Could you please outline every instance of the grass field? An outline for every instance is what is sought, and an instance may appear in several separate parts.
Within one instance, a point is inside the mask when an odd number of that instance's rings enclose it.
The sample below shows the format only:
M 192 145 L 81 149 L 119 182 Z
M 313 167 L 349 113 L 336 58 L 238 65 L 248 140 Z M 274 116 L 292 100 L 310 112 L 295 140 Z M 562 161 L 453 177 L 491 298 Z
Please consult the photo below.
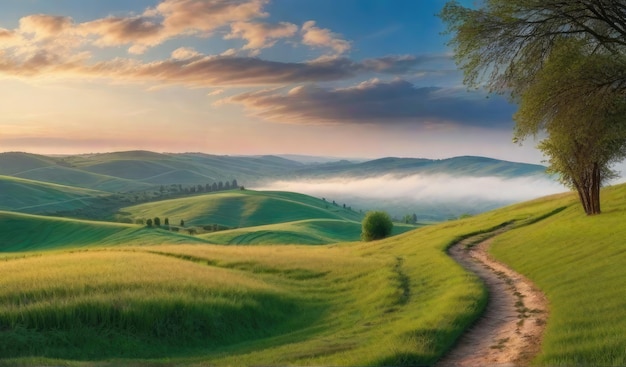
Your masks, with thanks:
M 52 212 L 60 210 L 70 210 L 87 206 L 90 200 L 100 196 L 106 195 L 106 193 L 101 191 L 86 189 L 43 182 L 6 176 L 0 176 L 0 210 L 11 210 L 29 212 L 43 212 L 45 211 Z
M 486 301 L 486 293 L 477 278 L 465 272 L 444 253 L 446 248 L 460 238 L 515 220 L 516 229 L 496 239 L 492 252 L 535 281 L 548 296 L 551 311 L 541 355 L 534 362 L 539 365 L 623 365 L 626 357 L 626 327 L 625 248 L 626 185 L 604 190 L 604 215 L 591 218 L 584 217 L 573 194 L 559 195 L 516 205 L 462 220 L 428 226 L 384 240 L 366 243 L 351 242 L 320 246 L 224 246 L 184 243 L 184 237 L 172 237 L 172 243 L 164 241 L 170 232 L 114 225 L 116 232 L 81 249 L 55 247 L 64 245 L 61 235 L 52 252 L 33 243 L 27 252 L 0 253 L 0 363 L 39 365 L 315 365 L 426 365 L 434 363 L 478 316 Z M 132 241 L 146 230 L 158 237 L 150 247 L 151 239 Z
M 360 238 L 362 224 L 358 222 L 334 219 L 311 219 L 284 223 L 228 230 L 205 234 L 199 236 L 217 244 L 264 244 L 268 245 L 275 244 L 299 244 L 318 245 L 349 241 L 354 241 Z M 392 235 L 396 235 L 418 228 L 415 226 L 394 223 Z
M 580 205 L 571 206 L 559 214 L 533 225 L 510 232 L 496 239 L 493 249 L 494 255 L 531 279 L 546 293 L 550 304 L 550 313 L 541 354 L 536 360 L 538 364 L 550 366 L 626 366 L 626 186 L 621 185 L 603 190 L 603 214 L 595 217 L 586 217 Z
M 300 194 L 283 192 L 264 192 L 247 190 L 230 191 L 154 202 L 123 208 L 122 212 L 128 212 L 132 217 L 141 218 L 168 217 L 171 224 L 178 223 L 183 219 L 188 226 L 201 226 L 207 224 L 218 224 L 229 227 L 247 227 L 311 219 L 340 219 L 358 221 L 362 221 L 363 215 L 342 208 L 312 197 Z
M 107 245 L 172 243 L 205 243 L 207 242 L 197 238 L 162 230 L 151 229 L 136 225 L 78 220 L 40 216 L 0 211 L 0 252 L 38 251 L 52 249 L 86 247 L 97 245 L 102 246 Z

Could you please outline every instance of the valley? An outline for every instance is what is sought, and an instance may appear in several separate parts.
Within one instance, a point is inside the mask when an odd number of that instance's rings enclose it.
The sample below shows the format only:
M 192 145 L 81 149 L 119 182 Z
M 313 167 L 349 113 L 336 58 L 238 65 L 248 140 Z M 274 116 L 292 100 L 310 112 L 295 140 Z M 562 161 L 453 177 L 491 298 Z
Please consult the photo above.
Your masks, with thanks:
M 149 200 L 134 202 L 128 195 L 4 175 L 0 223 L 0 365 L 57 365 L 78 366 L 123 365 L 144 366 L 193 365 L 434 365 L 452 349 L 460 336 L 481 316 L 489 297 L 479 278 L 463 269 L 445 251 L 462 239 L 508 225 L 510 230 L 493 238 L 491 254 L 531 280 L 544 292 L 550 306 L 541 352 L 531 360 L 539 365 L 619 365 L 626 357 L 623 350 L 624 290 L 621 286 L 626 262 L 623 244 L 626 186 L 621 185 L 604 189 L 605 215 L 585 218 L 574 194 L 568 193 L 549 196 L 450 221 L 412 224 L 394 223 L 394 236 L 378 241 L 360 242 L 362 211 L 326 199 L 290 192 L 239 189 L 181 195 L 156 195 Z M 76 202 L 94 210 L 93 202 L 118 195 L 107 219 L 92 220 L 30 213 L 37 201 L 55 209 L 73 209 Z

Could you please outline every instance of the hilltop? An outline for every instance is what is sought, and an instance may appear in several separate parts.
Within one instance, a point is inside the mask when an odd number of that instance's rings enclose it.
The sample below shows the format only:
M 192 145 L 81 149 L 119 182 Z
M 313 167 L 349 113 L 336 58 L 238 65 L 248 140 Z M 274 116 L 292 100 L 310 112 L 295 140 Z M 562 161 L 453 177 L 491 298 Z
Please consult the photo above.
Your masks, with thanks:
M 222 156 L 199 153 L 158 153 L 146 151 L 119 152 L 62 156 L 46 156 L 23 153 L 0 153 L 0 174 L 24 179 L 110 193 L 109 200 L 96 200 L 87 205 L 49 208 L 42 207 L 42 211 L 31 210 L 32 213 L 52 213 L 89 219 L 110 219 L 115 211 L 130 204 L 166 199 L 217 190 L 223 185 L 227 188 L 236 181 L 238 186 L 249 188 L 300 192 L 351 205 L 362 210 L 379 209 L 388 211 L 398 218 L 415 213 L 421 221 L 440 221 L 466 214 L 475 214 L 518 201 L 517 197 L 501 198 L 504 187 L 489 191 L 481 196 L 457 198 L 458 194 L 463 191 L 462 181 L 484 178 L 490 181 L 473 187 L 496 185 L 502 186 L 510 180 L 525 180 L 522 185 L 534 184 L 540 181 L 547 185 L 554 184 L 554 180 L 546 174 L 544 166 L 504 161 L 482 157 L 457 157 L 446 159 L 398 158 L 390 157 L 366 161 L 296 156 Z M 338 194 L 331 189 L 326 192 L 310 192 L 301 187 L 291 188 L 290 183 L 346 182 L 344 186 L 352 185 L 356 189 Z M 413 180 L 397 190 L 392 184 L 382 197 L 374 197 L 359 187 L 358 183 L 363 180 L 380 179 L 379 187 L 406 179 Z M 457 187 L 432 195 L 418 195 L 422 189 L 417 182 L 436 181 L 431 187 L 443 187 L 450 182 L 457 182 Z M 17 206 L 8 206 L 4 209 L 20 210 Z M 530 191 L 522 199 L 534 197 Z M 5 194 L 0 192 L 0 202 Z M 407 192 L 412 186 L 414 192 Z

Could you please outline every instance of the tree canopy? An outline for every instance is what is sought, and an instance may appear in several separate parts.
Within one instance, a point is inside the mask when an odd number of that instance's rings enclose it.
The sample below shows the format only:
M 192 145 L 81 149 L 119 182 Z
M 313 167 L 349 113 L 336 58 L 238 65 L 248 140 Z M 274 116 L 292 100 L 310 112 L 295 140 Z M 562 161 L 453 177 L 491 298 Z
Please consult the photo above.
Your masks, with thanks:
M 626 2 L 615 0 L 486 0 L 480 9 L 465 8 L 454 1 L 447 3 L 441 15 L 453 36 L 451 43 L 455 49 L 457 62 L 464 72 L 466 85 L 476 88 L 484 87 L 491 92 L 508 95 L 510 100 L 519 104 L 519 111 L 513 116 L 516 123 L 514 141 L 520 142 L 529 136 L 547 135 L 538 146 L 548 157 L 551 171 L 560 175 L 561 181 L 577 191 L 587 214 L 600 214 L 600 185 L 613 175 L 610 165 L 626 157 L 625 109 L 624 96 L 626 89 Z
M 369 211 L 366 215 L 362 223 L 362 231 L 361 238 L 365 241 L 370 241 L 375 240 L 382 239 L 390 235 L 394 226 L 390 217 L 386 212 L 380 211 Z

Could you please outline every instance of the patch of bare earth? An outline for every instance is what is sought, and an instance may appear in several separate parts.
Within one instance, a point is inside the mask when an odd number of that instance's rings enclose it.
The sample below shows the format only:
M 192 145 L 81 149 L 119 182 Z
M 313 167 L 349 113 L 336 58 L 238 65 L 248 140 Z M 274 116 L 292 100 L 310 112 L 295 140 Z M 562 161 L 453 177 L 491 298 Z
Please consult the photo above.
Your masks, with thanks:
M 496 366 L 526 366 L 540 350 L 542 336 L 548 314 L 547 301 L 544 295 L 527 279 L 489 256 L 488 249 L 494 237 L 510 228 L 503 228 L 491 233 L 488 239 L 480 241 L 481 235 L 469 238 L 454 245 L 449 249 L 449 254 L 466 269 L 478 275 L 487 286 L 489 297 L 485 312 L 477 322 L 462 336 L 453 350 L 437 363 L 437 367 Z

